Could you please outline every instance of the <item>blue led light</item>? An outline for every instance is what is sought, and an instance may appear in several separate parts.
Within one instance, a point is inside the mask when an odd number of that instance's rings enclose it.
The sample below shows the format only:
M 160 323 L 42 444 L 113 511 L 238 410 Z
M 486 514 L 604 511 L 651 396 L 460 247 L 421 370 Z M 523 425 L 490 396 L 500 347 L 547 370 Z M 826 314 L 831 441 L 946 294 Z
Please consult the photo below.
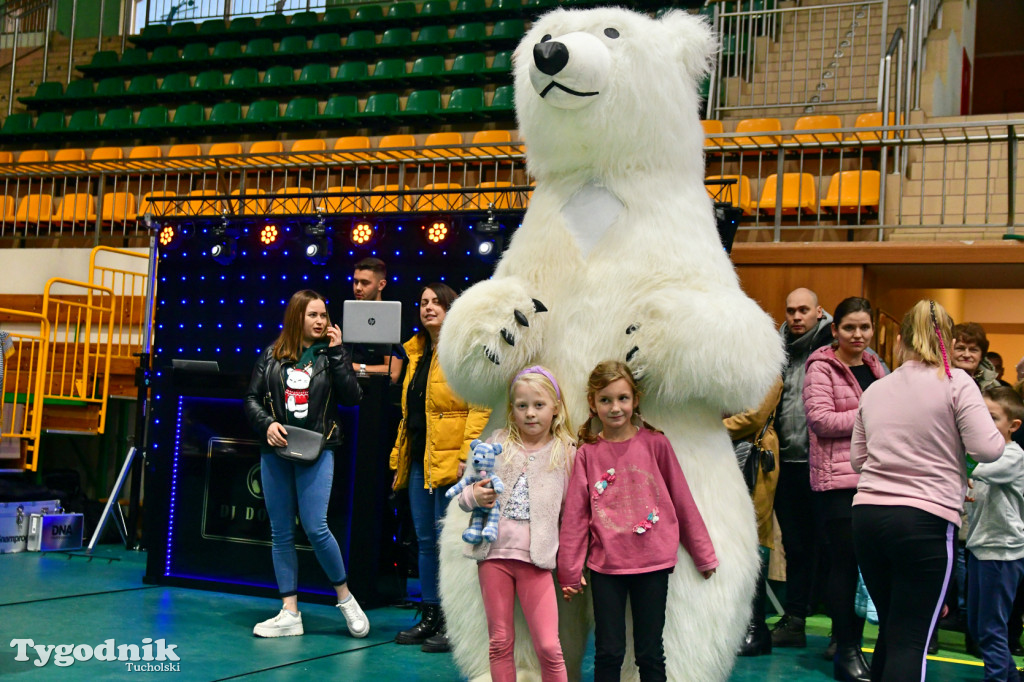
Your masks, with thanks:
M 266 280 L 266 275 L 264 274 L 262 275 L 261 276 L 261 280 Z
M 205 299 L 200 299 L 198 303 L 202 305 L 205 304 Z
M 182 323 L 179 324 L 179 329 L 184 329 L 184 326 L 186 326 Z
M 173 542 L 173 527 L 174 529 L 177 489 L 177 477 L 181 442 L 183 403 L 183 398 L 179 396 L 173 459 L 172 464 L 172 482 L 169 499 L 170 507 L 165 554 L 165 566 L 164 575 L 168 577 L 171 573 Z
M 236 347 L 236 352 L 240 353 L 241 352 L 241 348 L 240 347 Z
M 243 325 L 240 321 L 238 324 L 237 322 L 237 328 L 241 329 Z
M 221 348 L 219 347 L 218 346 L 215 350 L 218 354 L 221 353 Z
M 221 276 L 220 274 L 220 278 L 223 282 L 226 279 L 226 275 L 222 274 Z
M 222 323 L 218 323 L 217 326 L 218 329 L 222 329 L 223 327 Z
M 222 306 L 225 302 L 225 300 L 224 299 L 220 299 L 219 302 Z

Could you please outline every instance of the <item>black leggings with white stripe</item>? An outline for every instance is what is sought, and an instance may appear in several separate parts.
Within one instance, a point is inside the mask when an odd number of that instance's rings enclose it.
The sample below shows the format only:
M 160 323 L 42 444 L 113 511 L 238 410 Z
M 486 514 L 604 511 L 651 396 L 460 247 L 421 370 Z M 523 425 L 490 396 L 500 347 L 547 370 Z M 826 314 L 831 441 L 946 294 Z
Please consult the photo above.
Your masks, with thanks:
M 876 606 L 880 620 L 878 641 L 871 662 L 871 682 L 908 682 L 912 680 L 925 680 L 927 643 L 938 619 L 953 558 L 954 525 L 946 520 L 915 508 L 903 506 L 857 505 L 853 507 L 853 540 L 857 558 L 866 585 Z

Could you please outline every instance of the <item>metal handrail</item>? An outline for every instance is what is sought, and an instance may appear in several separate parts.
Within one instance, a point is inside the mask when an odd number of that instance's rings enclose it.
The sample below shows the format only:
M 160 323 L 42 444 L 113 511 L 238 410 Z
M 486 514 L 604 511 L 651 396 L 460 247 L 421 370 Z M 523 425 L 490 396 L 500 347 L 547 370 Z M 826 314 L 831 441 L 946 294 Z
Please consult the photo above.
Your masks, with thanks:
M 53 18 L 53 7 L 55 0 L 43 0 L 34 5 L 5 13 L 3 18 L 14 17 L 14 29 L 12 45 L 12 52 L 10 65 L 10 79 L 8 100 L 7 115 L 12 114 L 14 99 L 14 90 L 18 58 L 18 44 L 22 25 L 22 21 L 35 15 L 44 10 L 46 14 L 44 30 L 43 64 L 42 75 L 42 80 L 46 80 L 48 68 L 50 37 Z

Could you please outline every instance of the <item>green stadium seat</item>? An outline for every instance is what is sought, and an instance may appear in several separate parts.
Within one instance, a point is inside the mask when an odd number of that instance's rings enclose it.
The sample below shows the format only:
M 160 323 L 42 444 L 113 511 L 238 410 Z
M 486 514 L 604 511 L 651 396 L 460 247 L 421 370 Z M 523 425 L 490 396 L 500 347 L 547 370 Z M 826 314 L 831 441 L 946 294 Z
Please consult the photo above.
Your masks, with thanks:
M 399 2 L 393 2 L 389 7 L 387 13 L 387 19 L 392 22 L 405 23 L 412 19 L 415 19 L 417 15 L 416 7 L 414 2 L 403 1 Z
M 441 93 L 437 90 L 418 90 L 410 93 L 407 99 L 405 107 L 401 113 L 403 119 L 416 118 L 420 124 L 435 121 L 440 118 L 441 106 Z
M 189 128 L 198 129 L 202 128 L 205 124 L 206 119 L 204 107 L 200 104 L 196 103 L 189 103 L 178 106 L 175 110 L 169 126 L 175 129 Z
M 353 56 L 363 56 L 372 53 L 376 48 L 376 34 L 371 30 L 364 29 L 352 31 L 347 38 L 344 47 L 344 53 L 347 58 Z
M 447 81 L 455 84 L 484 82 L 485 78 L 482 74 L 487 67 L 484 53 L 480 52 L 457 55 L 454 59 L 451 68 L 444 75 Z
M 399 85 L 405 81 L 406 75 L 406 61 L 401 58 L 392 58 L 379 60 L 374 67 L 373 73 L 366 82 L 367 86 L 373 88 L 391 87 Z
M 221 36 L 227 32 L 227 25 L 223 19 L 207 19 L 200 23 L 197 32 L 197 37 L 199 37 L 213 41 L 219 40 Z
M 503 85 L 496 88 L 490 104 L 484 108 L 484 114 L 494 118 L 506 118 L 514 114 L 514 95 L 513 86 L 509 85 Z
M 444 80 L 445 68 L 445 61 L 443 57 L 439 55 L 431 55 L 418 58 L 414 61 L 409 78 L 413 82 L 418 85 L 441 84 Z
M 457 19 L 461 21 L 481 19 L 487 13 L 487 8 L 485 0 L 458 0 L 456 4 L 454 12 L 457 16 Z
M 338 29 L 349 24 L 351 19 L 351 15 L 350 10 L 346 7 L 333 6 L 326 9 L 324 16 L 321 22 L 321 27 L 325 28 Z
M 558 0 L 525 0 L 523 8 L 526 16 L 530 18 L 534 18 L 558 6 Z
M 96 51 L 88 64 L 77 67 L 81 72 L 88 73 L 110 71 L 118 68 L 120 62 L 117 52 L 110 50 Z M 145 50 L 141 48 L 128 48 L 131 50 L 140 50 L 145 54 Z
M 483 44 L 487 37 L 485 24 L 481 22 L 473 22 L 458 25 L 450 42 L 458 44 L 460 43 Z
M 274 100 L 260 100 L 250 104 L 243 120 L 243 125 L 249 129 L 255 129 L 263 131 L 269 131 L 276 130 L 280 122 L 280 107 L 278 102 Z
M 226 33 L 236 35 L 241 39 L 247 38 L 257 30 L 257 25 L 256 18 L 251 16 L 239 17 L 232 20 L 228 26 Z
M 300 90 L 307 92 L 313 92 L 328 91 L 330 87 L 328 84 L 331 80 L 330 68 L 328 64 L 322 63 L 314 63 L 305 65 L 300 72 L 297 82 Z
M 242 119 L 241 104 L 234 102 L 219 102 L 212 107 L 209 119 L 202 129 L 211 134 L 232 134 L 239 130 Z
M 351 20 L 352 23 L 361 27 L 365 26 L 370 28 L 374 28 L 383 24 L 384 16 L 384 12 L 382 6 L 378 5 L 363 5 L 356 8 Z
M 32 129 L 33 118 L 31 114 L 24 112 L 18 112 L 10 114 L 6 117 L 0 130 L 0 135 L 8 144 L 11 138 L 18 136 L 26 136 L 30 134 Z
M 410 50 L 412 41 L 412 34 L 410 29 L 397 27 L 388 29 L 382 34 L 380 45 L 381 49 L 386 51 L 385 54 L 404 54 Z
M 62 135 L 65 129 L 65 117 L 63 112 L 51 111 L 53 112 L 43 112 L 37 117 L 32 130 L 33 137 L 44 137 L 48 139 Z
M 495 22 L 493 26 L 491 34 L 485 42 L 485 44 L 493 48 L 508 47 L 513 47 L 519 43 L 525 33 L 525 22 L 521 19 L 506 19 Z
M 413 45 L 418 52 L 446 52 L 448 49 L 449 38 L 447 26 L 441 25 L 431 25 L 421 27 L 414 41 Z
M 278 65 L 268 68 L 265 72 L 262 81 L 259 87 L 261 94 L 278 94 L 284 92 L 294 84 L 294 71 L 291 65 Z
M 349 61 L 341 64 L 332 82 L 338 87 L 344 87 L 351 90 L 358 88 L 361 81 L 369 77 L 369 72 L 367 63 L 363 61 Z
M 511 17 L 518 16 L 522 11 L 522 0 L 492 0 L 491 4 L 488 11 L 491 16 L 498 15 Z
M 96 87 L 96 97 L 105 103 L 109 103 L 112 100 L 116 100 L 124 96 L 125 92 L 124 80 L 120 76 L 111 77 L 105 78 L 98 83 Z
M 447 19 L 451 13 L 451 7 L 448 0 L 425 0 L 422 4 L 420 9 L 419 16 L 425 18 L 434 18 Z
M 227 85 L 227 89 L 234 91 L 258 87 L 259 77 L 257 69 L 252 67 L 243 67 L 232 72 Z
M 191 83 L 189 75 L 183 72 L 176 72 L 164 76 L 161 82 L 158 92 L 163 96 L 169 95 L 172 100 L 182 93 L 191 91 Z
M 148 131 L 161 132 L 169 126 L 169 113 L 167 107 L 160 105 L 156 105 L 145 108 L 140 112 L 134 128 L 144 131 Z
M 306 35 L 313 35 L 320 30 L 320 23 L 317 13 L 313 11 L 304 11 L 292 15 L 289 27 L 289 31 L 299 32 L 303 32 L 299 29 L 308 29 L 311 31 Z
M 54 81 L 46 81 L 39 84 L 31 97 L 19 97 L 19 101 L 31 108 L 36 109 L 40 109 L 59 105 L 63 98 L 64 92 L 63 83 Z
M 471 87 L 467 88 L 458 88 L 452 91 L 442 115 L 445 120 L 453 122 L 471 120 L 479 118 L 484 107 L 484 96 L 483 89 L 478 87 Z
M 220 68 L 230 68 L 235 65 L 237 61 L 243 57 L 242 47 L 240 42 L 236 40 L 220 41 L 215 44 L 209 63 L 210 66 L 214 66 Z
M 270 38 L 254 38 L 247 43 L 244 55 L 245 59 L 249 61 L 272 63 L 274 59 L 275 51 L 274 41 Z
M 282 14 L 263 15 L 260 19 L 257 31 L 261 36 L 272 37 L 276 37 L 286 34 L 288 30 L 288 21 L 286 16 Z
M 95 96 L 94 81 L 90 79 L 77 79 L 72 81 L 68 85 L 63 98 L 66 106 L 75 106 L 79 101 L 90 100 Z
M 66 127 L 67 132 L 73 135 L 76 140 L 91 136 L 99 127 L 99 116 L 97 110 L 93 109 L 81 110 L 72 112 Z
M 290 100 L 286 105 L 281 124 L 283 128 L 290 130 L 316 127 L 319 116 L 319 104 L 317 99 L 310 97 L 302 97 Z
M 210 47 L 205 43 L 190 43 L 185 45 L 182 51 L 181 61 L 193 63 L 197 65 L 205 65 L 210 57 Z
M 182 57 L 177 46 L 170 44 L 162 44 L 155 47 L 150 58 L 145 62 L 140 62 L 134 63 L 135 68 L 147 63 L 151 65 L 160 65 L 173 64 L 181 61 Z M 124 59 L 130 55 L 127 49 L 122 56 L 122 66 L 124 66 Z
M 110 75 L 114 70 L 124 73 L 140 72 L 145 71 L 151 62 L 148 52 L 143 48 L 129 48 L 123 52 L 117 65 L 116 69 L 93 69 L 91 74 L 95 77 L 102 77 L 105 75 Z M 173 46 L 168 46 L 176 53 L 178 49 Z
M 169 27 L 163 23 L 158 24 L 152 24 L 145 26 L 137 38 L 142 40 L 132 40 L 133 43 L 138 45 L 149 44 L 156 44 L 166 41 L 169 35 Z
M 358 100 L 356 96 L 352 95 L 336 95 L 329 98 L 325 105 L 323 113 L 318 116 L 317 121 L 321 125 L 340 127 L 350 124 L 352 119 L 358 115 Z
M 512 51 L 510 50 L 496 52 L 490 67 L 489 67 L 482 72 L 485 77 L 488 81 L 494 81 L 503 78 L 506 80 L 511 80 L 512 62 Z
M 309 47 L 305 36 L 299 35 L 289 35 L 283 37 L 280 42 L 277 51 L 278 59 L 293 57 L 297 57 L 304 60 Z
M 356 120 L 370 124 L 383 126 L 397 119 L 400 115 L 399 96 L 393 93 L 376 93 L 367 97 L 363 111 L 354 116 Z
M 315 35 L 309 52 L 324 56 L 332 56 L 341 55 L 343 48 L 341 37 L 338 33 L 323 33 Z
M 126 136 L 130 134 L 134 125 L 134 113 L 132 109 L 125 107 L 106 111 L 100 126 L 100 137 L 106 139 Z
M 225 77 L 223 72 L 215 69 L 211 69 L 198 74 L 192 89 L 192 93 L 195 98 L 201 101 L 213 101 L 221 98 L 224 87 L 224 81 Z
M 169 33 L 172 38 L 181 39 L 191 39 L 197 32 L 197 25 L 191 21 L 185 21 L 172 24 Z
M 158 84 L 157 77 L 152 74 L 143 74 L 133 77 L 129 83 L 126 93 L 133 99 L 137 99 L 151 96 L 158 91 Z

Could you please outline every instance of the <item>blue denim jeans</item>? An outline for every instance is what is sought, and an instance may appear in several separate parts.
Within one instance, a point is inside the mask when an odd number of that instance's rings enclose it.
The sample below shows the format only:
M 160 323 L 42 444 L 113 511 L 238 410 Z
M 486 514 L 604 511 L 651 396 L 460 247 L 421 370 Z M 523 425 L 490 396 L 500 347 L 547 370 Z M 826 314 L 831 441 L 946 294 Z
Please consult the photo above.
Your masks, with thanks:
M 444 517 L 448 502 L 445 495 L 451 485 L 438 487 L 431 491 L 424 487 L 424 475 L 423 460 L 414 457 L 410 468 L 409 489 L 410 508 L 418 543 L 418 564 L 422 595 L 422 604 L 439 604 L 438 572 L 439 560 L 438 550 L 439 520 Z
M 347 577 L 340 548 L 327 523 L 327 513 L 334 473 L 333 450 L 325 449 L 317 460 L 310 464 L 294 462 L 283 458 L 266 449 L 261 452 L 261 474 L 265 500 L 272 530 L 272 556 L 276 579 L 282 598 L 297 594 L 297 578 L 298 562 L 294 539 L 296 512 L 318 560 L 332 585 L 340 585 L 346 582 Z

